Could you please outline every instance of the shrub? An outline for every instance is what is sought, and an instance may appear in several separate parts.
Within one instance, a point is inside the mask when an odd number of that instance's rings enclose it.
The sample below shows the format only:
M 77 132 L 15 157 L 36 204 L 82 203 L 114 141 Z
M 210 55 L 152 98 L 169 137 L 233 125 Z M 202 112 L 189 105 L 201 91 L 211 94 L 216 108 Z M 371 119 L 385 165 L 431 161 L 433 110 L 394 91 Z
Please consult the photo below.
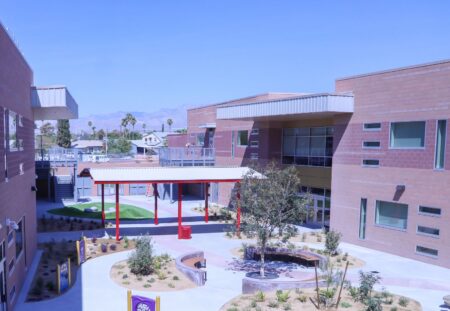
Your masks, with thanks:
M 359 299 L 362 303 L 363 302 L 368 299 L 371 298 L 374 285 L 378 283 L 379 282 L 381 278 L 377 275 L 371 272 L 365 273 L 362 271 L 360 271 L 360 285 L 358 290 L 359 294 Z
M 103 243 L 101 245 L 101 251 L 104 253 L 108 252 L 107 251 L 107 244 Z
M 297 298 L 300 302 L 305 303 L 307 300 L 307 296 L 305 295 L 301 295 Z
M 350 303 L 346 302 L 341 302 L 340 306 L 343 308 L 350 308 L 352 305 Z
M 91 241 L 93 241 L 91 242 L 95 244 L 97 242 L 97 238 L 96 237 L 92 237 Z
M 284 292 L 281 290 L 277 290 L 276 293 L 277 301 L 281 303 L 287 302 L 289 299 L 289 292 L 287 291 L 288 292 Z
M 127 273 L 126 275 L 125 273 L 122 277 L 123 279 L 127 279 L 128 277 Z
M 179 281 L 180 280 L 178 276 L 174 275 L 172 279 L 176 281 Z
M 404 307 L 408 307 L 407 306 L 409 303 L 409 299 L 408 299 L 405 297 L 400 297 L 399 300 L 399 302 L 398 302 L 400 306 Z
M 342 234 L 336 231 L 332 230 L 326 234 L 325 245 L 325 247 L 327 251 L 330 255 L 336 255 L 340 242 L 340 240 L 342 236 Z
M 394 306 L 395 307 L 391 307 L 390 310 L 391 311 L 397 311 L 398 309 L 398 308 Z
M 239 311 L 239 309 L 235 307 L 231 307 L 233 308 L 227 308 L 227 311 Z
M 258 302 L 264 302 L 265 300 L 265 296 L 264 292 L 260 291 L 258 291 L 255 295 L 255 300 Z
M 112 251 L 116 251 L 117 247 L 117 245 L 115 244 L 111 244 L 110 247 L 111 252 Z
M 175 288 L 175 285 L 173 283 L 169 283 L 168 286 L 171 288 Z
M 286 304 L 283 306 L 283 310 L 290 311 L 288 310 L 292 310 L 292 308 L 290 304 Z
M 159 280 L 163 280 L 167 278 L 167 275 L 162 271 L 158 270 L 157 273 L 158 278 Z
M 369 297 L 364 303 L 364 304 L 366 307 L 364 311 L 383 311 L 381 300 L 378 298 Z
M 302 242 L 305 242 L 307 238 L 307 233 L 303 233 L 301 239 Z
M 147 275 L 151 274 L 154 270 L 153 263 L 154 265 L 153 246 L 151 237 L 144 236 L 137 239 L 136 244 L 136 249 L 133 251 L 128 260 L 128 264 L 131 272 L 137 275 Z
M 255 300 L 251 300 L 253 301 L 250 303 L 250 308 L 256 308 L 257 306 L 257 302 Z
M 278 308 L 279 305 L 277 301 L 271 301 L 268 303 L 268 307 L 271 308 Z

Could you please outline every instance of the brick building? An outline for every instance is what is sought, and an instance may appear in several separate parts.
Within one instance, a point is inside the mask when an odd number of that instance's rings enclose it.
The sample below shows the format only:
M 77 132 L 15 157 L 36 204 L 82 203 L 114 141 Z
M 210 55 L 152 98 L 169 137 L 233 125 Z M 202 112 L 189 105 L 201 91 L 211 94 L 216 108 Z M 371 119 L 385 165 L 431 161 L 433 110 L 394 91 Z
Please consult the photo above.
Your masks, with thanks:
M 73 118 L 77 116 L 77 105 L 70 95 L 65 87 L 38 88 L 33 86 L 33 73 L 30 67 L 3 26 L 0 24 L 0 164 L 0 310 L 12 310 L 23 283 L 27 270 L 33 259 L 37 247 L 36 230 L 36 177 L 34 157 L 34 120 L 65 118 Z
M 179 154 L 187 154 L 198 148 L 210 148 L 214 158 L 213 165 L 247 165 L 251 162 L 264 163 L 275 161 L 282 165 L 296 165 L 302 181 L 301 192 L 311 192 L 313 216 L 307 222 L 328 226 L 343 233 L 344 241 L 443 266 L 450 267 L 450 228 L 450 209 L 448 201 L 450 178 L 450 148 L 448 120 L 450 116 L 450 60 L 337 79 L 334 93 L 314 94 L 264 94 L 188 110 L 188 133 L 168 136 L 169 148 L 180 149 Z M 232 186 L 221 185 L 216 188 L 218 202 L 228 205 Z M 201 165 L 201 161 L 189 163 L 189 159 L 185 165 Z

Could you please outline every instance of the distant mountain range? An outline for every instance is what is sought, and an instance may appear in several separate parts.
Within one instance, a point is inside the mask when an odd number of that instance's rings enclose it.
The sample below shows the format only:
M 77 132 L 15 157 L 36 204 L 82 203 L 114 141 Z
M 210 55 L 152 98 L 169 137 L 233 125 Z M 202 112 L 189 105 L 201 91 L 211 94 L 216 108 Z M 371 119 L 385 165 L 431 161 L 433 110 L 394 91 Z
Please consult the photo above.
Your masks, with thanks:
M 72 133 L 79 133 L 83 131 L 91 132 L 87 122 L 91 121 L 96 128 L 96 130 L 104 129 L 110 131 L 120 128 L 121 120 L 127 113 L 132 113 L 137 120 L 135 127 L 135 131 L 142 131 L 143 127 L 142 126 L 145 122 L 147 131 L 154 130 L 161 131 L 162 124 L 164 124 L 166 132 L 168 130 L 167 119 L 171 118 L 173 121 L 172 128 L 173 130 L 187 127 L 187 115 L 186 110 L 188 109 L 187 105 L 174 108 L 164 108 L 157 111 L 151 112 L 125 111 L 111 112 L 109 113 L 92 115 L 74 120 L 70 120 L 70 128 Z

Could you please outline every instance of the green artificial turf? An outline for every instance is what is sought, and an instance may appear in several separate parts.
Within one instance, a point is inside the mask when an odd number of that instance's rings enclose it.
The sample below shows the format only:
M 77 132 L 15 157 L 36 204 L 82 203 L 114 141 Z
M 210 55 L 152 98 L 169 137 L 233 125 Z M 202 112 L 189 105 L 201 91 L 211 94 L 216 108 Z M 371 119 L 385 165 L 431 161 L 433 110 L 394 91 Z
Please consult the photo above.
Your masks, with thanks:
M 101 219 L 101 202 L 93 202 L 91 203 L 86 203 L 78 204 L 61 208 L 52 209 L 47 212 L 49 213 L 61 216 L 75 217 L 82 218 Z M 124 204 L 120 204 L 120 220 L 127 220 L 150 219 L 154 217 L 153 212 L 132 205 Z M 116 212 L 106 213 L 109 208 L 115 208 L 115 203 L 105 203 L 105 216 L 107 220 L 114 220 L 116 216 Z M 97 212 L 84 212 L 85 208 L 93 207 L 97 207 Z

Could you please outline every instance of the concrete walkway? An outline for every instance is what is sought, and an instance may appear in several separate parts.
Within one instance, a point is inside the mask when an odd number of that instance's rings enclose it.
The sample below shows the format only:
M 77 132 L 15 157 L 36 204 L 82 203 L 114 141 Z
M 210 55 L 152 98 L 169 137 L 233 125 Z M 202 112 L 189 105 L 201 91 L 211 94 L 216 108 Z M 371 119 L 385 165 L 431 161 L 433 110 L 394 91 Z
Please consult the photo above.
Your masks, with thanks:
M 153 235 L 157 252 L 166 252 L 174 257 L 184 253 L 196 250 L 203 250 L 207 259 L 208 280 L 205 286 L 177 292 L 134 292 L 138 294 L 153 297 L 161 295 L 162 311 L 174 311 L 178 310 L 193 311 L 216 311 L 229 300 L 240 294 L 243 273 L 230 270 L 230 264 L 234 260 L 230 250 L 241 246 L 244 240 L 234 240 L 226 238 L 223 231 L 212 231 L 208 234 L 194 233 L 192 240 L 179 240 L 169 232 L 163 234 Z M 419 301 L 425 311 L 446 310 L 442 306 L 442 297 L 450 292 L 450 269 L 443 268 L 385 253 L 349 244 L 341 243 L 341 250 L 365 261 L 364 271 L 379 271 L 382 278 L 381 284 L 377 288 L 385 287 L 390 292 L 410 297 Z M 85 263 L 79 271 L 76 283 L 68 292 L 55 299 L 33 303 L 25 303 L 24 299 L 27 289 L 26 285 L 20 294 L 16 310 L 21 311 L 62 310 L 72 311 L 79 310 L 112 310 L 123 311 L 126 307 L 126 290 L 109 279 L 109 274 L 112 266 L 117 262 L 127 258 L 129 252 L 123 252 L 96 258 Z M 169 221 L 166 226 L 156 228 L 150 225 L 144 227 L 128 226 L 122 230 L 130 230 L 127 234 L 134 235 L 149 230 L 154 233 L 167 230 L 173 227 Z M 39 234 L 39 241 L 49 240 L 50 238 L 61 239 L 77 239 L 81 232 L 67 232 L 63 233 Z M 348 279 L 355 283 L 358 282 L 358 269 L 349 269 Z M 105 230 L 100 230 L 90 234 L 104 235 Z M 307 244 L 312 247 L 320 249 L 320 244 Z M 172 205 L 168 204 L 161 209 L 173 209 Z M 214 223 L 206 225 L 198 225 L 206 228 L 211 225 L 224 225 Z M 166 211 L 169 218 L 172 211 Z M 310 231 L 303 227 L 301 231 Z M 27 276 L 32 279 L 32 272 Z M 296 243 L 300 246 L 306 243 Z M 27 280 L 25 284 L 32 283 Z M 197 222 L 191 222 L 195 226 Z

